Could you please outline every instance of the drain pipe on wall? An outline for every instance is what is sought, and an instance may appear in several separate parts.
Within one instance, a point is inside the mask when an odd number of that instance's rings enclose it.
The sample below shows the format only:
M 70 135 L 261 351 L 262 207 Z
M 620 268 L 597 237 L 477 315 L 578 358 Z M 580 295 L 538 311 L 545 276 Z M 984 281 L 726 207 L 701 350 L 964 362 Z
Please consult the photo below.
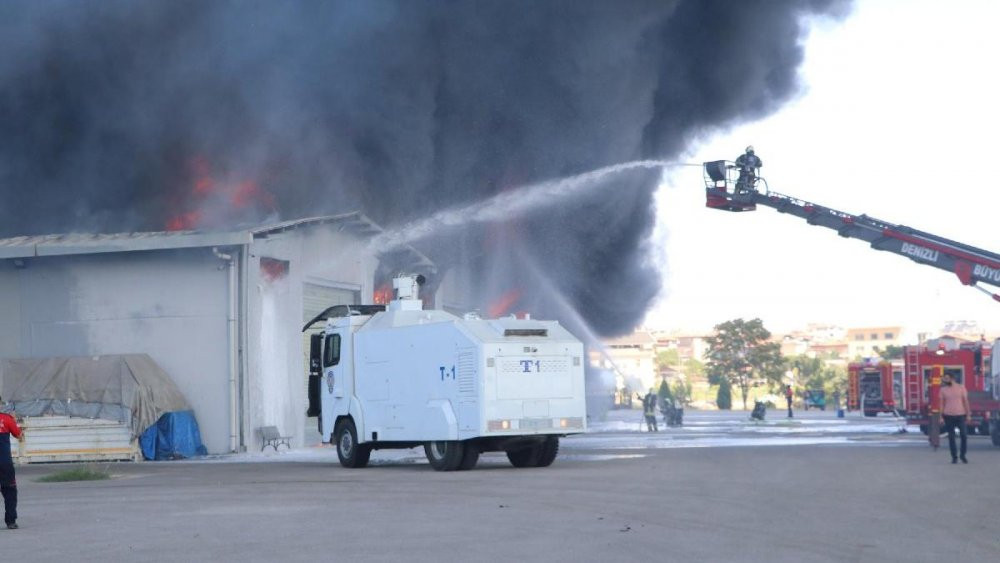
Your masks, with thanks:
M 237 331 L 236 320 L 237 298 L 236 260 L 234 255 L 220 252 L 217 247 L 213 247 L 212 252 L 218 258 L 226 262 L 226 267 L 228 271 L 227 316 L 228 341 L 229 399 L 229 422 L 230 442 L 229 451 L 233 453 L 238 452 L 238 437 L 237 426 L 238 422 L 237 403 L 237 396 L 238 392 L 237 379 L 238 360 L 237 356 Z

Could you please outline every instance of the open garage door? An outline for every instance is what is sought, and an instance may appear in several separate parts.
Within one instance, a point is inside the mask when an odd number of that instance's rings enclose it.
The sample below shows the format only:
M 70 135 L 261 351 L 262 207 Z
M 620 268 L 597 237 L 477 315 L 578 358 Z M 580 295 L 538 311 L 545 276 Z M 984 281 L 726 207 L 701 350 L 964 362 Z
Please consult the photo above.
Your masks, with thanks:
M 360 304 L 361 293 L 360 288 L 334 282 L 322 283 L 304 282 L 303 287 L 303 324 L 311 320 L 326 309 L 334 305 L 349 305 Z M 322 324 L 318 324 L 303 333 L 303 384 L 306 388 L 306 397 L 308 397 L 308 379 L 306 375 L 309 371 L 309 344 L 311 335 L 319 332 L 323 329 Z M 317 418 L 306 418 L 304 444 L 308 446 L 324 441 L 317 428 Z M 307 408 L 303 405 L 303 412 Z

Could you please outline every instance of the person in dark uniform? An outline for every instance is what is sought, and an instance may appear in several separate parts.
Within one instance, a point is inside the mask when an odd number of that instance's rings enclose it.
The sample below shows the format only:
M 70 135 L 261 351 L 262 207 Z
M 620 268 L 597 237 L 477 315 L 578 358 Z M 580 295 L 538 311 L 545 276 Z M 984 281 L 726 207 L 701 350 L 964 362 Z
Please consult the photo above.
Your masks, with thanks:
M 11 446 L 10 439 L 12 435 L 19 440 L 24 437 L 14 417 L 9 414 L 0 412 L 0 492 L 3 498 L 5 511 L 4 516 L 4 521 L 8 529 L 17 529 L 17 491 L 14 466 L 11 454 Z
M 658 432 L 658 426 L 656 416 L 657 396 L 652 388 L 650 388 L 649 392 L 642 398 L 643 410 L 648 432 L 649 431 Z
M 745 191 L 755 190 L 758 173 L 758 169 L 762 166 L 762 161 L 759 157 L 755 155 L 753 146 L 747 146 L 744 154 L 740 155 L 735 162 L 739 172 L 739 176 L 736 185 L 736 194 Z

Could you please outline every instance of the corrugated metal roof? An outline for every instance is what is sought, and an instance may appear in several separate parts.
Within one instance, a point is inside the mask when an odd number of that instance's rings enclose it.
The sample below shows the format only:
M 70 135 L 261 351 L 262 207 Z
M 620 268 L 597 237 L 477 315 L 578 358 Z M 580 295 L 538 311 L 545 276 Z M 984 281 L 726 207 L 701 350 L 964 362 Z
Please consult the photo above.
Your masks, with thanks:
M 292 220 L 260 227 L 250 230 L 255 237 L 266 236 L 302 227 L 339 223 L 343 229 L 362 236 L 369 236 L 383 232 L 382 228 L 378 226 L 363 214 L 358 211 L 345 214 L 321 216 Z
M 250 243 L 252 235 L 247 231 L 225 232 L 171 231 L 169 232 L 144 232 L 104 234 L 76 233 L 13 237 L 0 240 L 0 258 L 16 258 L 133 251 L 234 245 Z
M 248 244 L 255 238 L 260 238 L 304 227 L 337 224 L 343 229 L 362 238 L 372 236 L 384 230 L 359 211 L 345 214 L 322 216 L 292 220 L 257 227 L 217 232 L 175 231 L 117 233 L 108 234 L 76 233 L 11 237 L 0 240 L 0 259 L 10 259 L 34 257 L 155 250 L 241 245 Z M 415 267 L 435 269 L 431 261 L 416 249 L 407 246 L 402 250 Z

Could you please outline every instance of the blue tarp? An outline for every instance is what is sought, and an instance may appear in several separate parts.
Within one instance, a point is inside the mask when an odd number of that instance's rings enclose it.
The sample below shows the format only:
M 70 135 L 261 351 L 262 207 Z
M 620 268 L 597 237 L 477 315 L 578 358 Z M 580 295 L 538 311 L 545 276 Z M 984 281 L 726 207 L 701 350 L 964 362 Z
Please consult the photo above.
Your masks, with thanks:
M 155 424 L 146 429 L 140 437 L 140 446 L 145 459 L 159 461 L 188 458 L 199 455 L 206 455 L 207 451 L 202 443 L 198 425 L 193 411 L 176 411 L 163 414 Z

